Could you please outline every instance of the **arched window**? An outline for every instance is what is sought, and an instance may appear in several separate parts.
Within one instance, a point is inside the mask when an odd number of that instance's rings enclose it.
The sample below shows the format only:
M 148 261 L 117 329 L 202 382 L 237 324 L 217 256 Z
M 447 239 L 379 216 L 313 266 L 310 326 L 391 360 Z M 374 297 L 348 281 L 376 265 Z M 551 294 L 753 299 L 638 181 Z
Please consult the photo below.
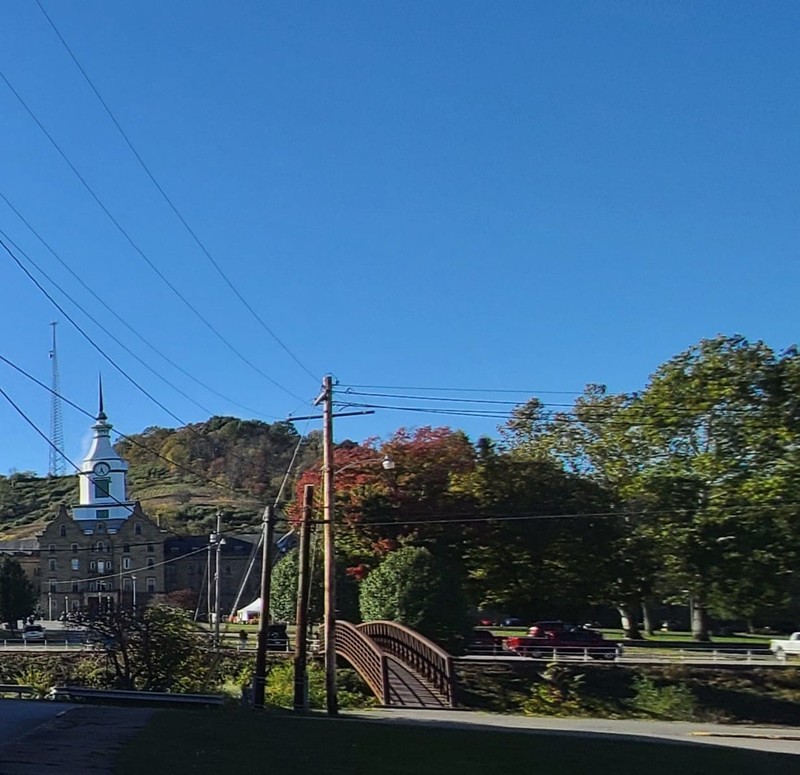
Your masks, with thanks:
M 105 545 L 103 541 L 98 541 L 96 544 L 96 550 L 99 552 L 104 552 L 105 550 Z

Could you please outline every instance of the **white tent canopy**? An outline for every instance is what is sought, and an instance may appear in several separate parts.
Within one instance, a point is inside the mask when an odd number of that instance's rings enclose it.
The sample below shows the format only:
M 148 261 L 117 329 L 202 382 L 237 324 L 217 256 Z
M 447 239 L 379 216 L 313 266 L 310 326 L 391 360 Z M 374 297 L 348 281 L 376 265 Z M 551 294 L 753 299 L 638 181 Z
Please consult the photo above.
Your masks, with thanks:
M 251 603 L 237 611 L 237 617 L 240 622 L 247 622 L 251 619 L 256 618 L 261 614 L 261 599 L 260 597 Z

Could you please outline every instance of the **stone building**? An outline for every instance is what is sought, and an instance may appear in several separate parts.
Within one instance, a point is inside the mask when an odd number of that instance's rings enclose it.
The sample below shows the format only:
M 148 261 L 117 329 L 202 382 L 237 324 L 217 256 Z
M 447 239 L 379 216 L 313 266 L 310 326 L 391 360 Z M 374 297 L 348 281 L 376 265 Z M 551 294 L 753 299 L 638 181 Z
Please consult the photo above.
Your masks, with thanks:
M 155 595 L 165 593 L 164 570 L 164 541 L 170 534 L 163 530 L 144 513 L 139 504 L 127 499 L 127 463 L 114 451 L 110 437 L 111 426 L 104 412 L 101 391 L 99 412 L 92 428 L 93 438 L 89 452 L 82 462 L 79 473 L 79 502 L 68 509 L 62 505 L 56 517 L 39 536 L 39 555 L 40 609 L 52 618 L 62 612 L 109 610 L 121 605 L 144 604 Z
M 227 615 L 238 599 L 243 606 L 259 594 L 260 551 L 254 558 L 254 542 L 227 535 L 218 553 L 209 549 L 209 536 L 179 537 L 163 529 L 146 515 L 138 502 L 129 500 L 127 492 L 127 464 L 113 449 L 101 391 L 99 411 L 94 425 L 92 444 L 79 469 L 79 502 L 70 508 L 62 505 L 55 518 L 38 536 L 38 551 L 28 561 L 28 572 L 39 595 L 39 609 L 46 618 L 56 618 L 64 612 L 94 612 L 147 604 L 154 596 L 183 590 L 199 612 L 208 614 L 208 588 L 217 589 L 207 579 L 215 577 L 216 562 L 219 558 L 221 615 Z

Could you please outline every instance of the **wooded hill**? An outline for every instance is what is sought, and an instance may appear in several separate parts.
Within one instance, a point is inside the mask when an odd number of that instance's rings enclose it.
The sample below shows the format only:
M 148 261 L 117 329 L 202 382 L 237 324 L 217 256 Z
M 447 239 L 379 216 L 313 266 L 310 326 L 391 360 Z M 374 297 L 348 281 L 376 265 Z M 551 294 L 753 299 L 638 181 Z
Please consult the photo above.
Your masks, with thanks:
M 130 465 L 128 479 L 129 497 L 142 503 L 143 509 L 166 528 L 180 534 L 211 531 L 218 507 L 223 511 L 227 529 L 258 525 L 265 505 L 274 501 L 296 448 L 300 445 L 292 476 L 287 484 L 286 497 L 291 497 L 295 475 L 319 456 L 320 435 L 313 432 L 303 439 L 289 423 L 267 423 L 230 417 L 212 417 L 208 421 L 175 429 L 152 427 L 117 442 L 115 448 Z M 31 536 L 40 530 L 53 518 L 60 503 L 73 504 L 78 500 L 78 479 L 76 475 L 42 478 L 24 472 L 0 477 L 0 538 L 7 540 Z

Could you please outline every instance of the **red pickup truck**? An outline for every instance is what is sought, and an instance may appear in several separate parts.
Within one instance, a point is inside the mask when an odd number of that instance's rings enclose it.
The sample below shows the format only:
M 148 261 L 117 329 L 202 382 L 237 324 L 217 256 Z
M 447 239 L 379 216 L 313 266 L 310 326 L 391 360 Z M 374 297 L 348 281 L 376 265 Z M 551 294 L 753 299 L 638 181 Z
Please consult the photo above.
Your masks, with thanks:
M 512 636 L 505 639 L 505 646 L 507 650 L 526 657 L 537 658 L 571 657 L 614 660 L 622 653 L 622 647 L 614 641 L 605 641 L 602 634 L 596 631 L 560 622 L 543 622 L 532 625 L 527 636 Z

